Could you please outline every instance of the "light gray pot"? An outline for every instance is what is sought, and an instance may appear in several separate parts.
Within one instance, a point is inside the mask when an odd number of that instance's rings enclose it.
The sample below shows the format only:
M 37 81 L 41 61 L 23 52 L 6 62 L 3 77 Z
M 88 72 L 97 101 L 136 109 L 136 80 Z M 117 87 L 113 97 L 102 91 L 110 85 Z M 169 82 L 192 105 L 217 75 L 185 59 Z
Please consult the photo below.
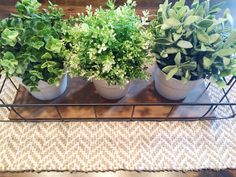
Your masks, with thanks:
M 166 79 L 166 74 L 162 71 L 160 70 L 158 66 L 156 67 L 156 71 L 154 75 L 155 85 L 156 91 L 162 96 L 170 100 L 180 100 L 185 98 L 188 94 L 191 91 L 196 87 L 203 83 L 204 80 L 202 79 L 197 80 L 193 81 L 189 81 L 186 83 L 184 83 L 180 80 L 173 78 L 169 80 Z
M 123 87 L 116 85 L 108 85 L 108 83 L 104 80 L 93 80 L 94 85 L 99 94 L 103 97 L 107 99 L 119 99 L 125 96 L 127 92 L 129 85 L 128 83 L 127 85 Z
M 38 83 L 38 87 L 39 91 L 31 91 L 30 88 L 22 83 L 22 79 L 18 77 L 16 77 L 16 78 L 20 84 L 24 86 L 30 93 L 32 96 L 40 100 L 50 100 L 54 99 L 58 97 L 64 93 L 67 87 L 67 82 L 68 78 L 67 74 L 62 77 L 62 78 L 59 86 L 51 85 L 44 81 L 39 81 Z

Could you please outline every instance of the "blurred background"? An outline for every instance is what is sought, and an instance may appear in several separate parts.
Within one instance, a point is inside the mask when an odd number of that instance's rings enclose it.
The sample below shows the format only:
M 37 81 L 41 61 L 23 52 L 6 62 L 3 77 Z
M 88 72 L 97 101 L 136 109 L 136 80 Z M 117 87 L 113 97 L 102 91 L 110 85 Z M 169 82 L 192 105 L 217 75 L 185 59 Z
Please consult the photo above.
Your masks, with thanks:
M 102 6 L 104 7 L 107 1 L 108 0 L 51 0 L 51 2 L 53 2 L 59 5 L 64 9 L 67 16 L 72 15 L 74 15 L 85 10 L 85 6 L 90 4 L 95 8 Z M 151 14 L 155 14 L 156 11 L 159 5 L 159 4 L 164 2 L 164 0 L 136 0 L 137 4 L 137 10 L 138 14 L 141 14 L 143 10 L 149 10 Z M 0 0 L 0 18 L 7 17 L 10 13 L 11 12 L 15 12 L 14 7 L 17 1 L 18 0 Z M 231 11 L 234 17 L 236 18 L 236 0 L 225 0 L 226 4 L 225 3 L 225 8 L 229 8 Z M 119 5 L 119 4 L 123 4 L 127 0 L 116 0 L 116 4 Z M 220 2 L 223 0 L 211 0 L 210 2 L 213 4 L 218 3 L 216 2 Z M 43 5 L 47 5 L 47 0 L 39 0 Z M 189 5 L 193 0 L 186 0 L 186 1 Z M 174 2 L 177 0 L 170 0 L 170 2 Z

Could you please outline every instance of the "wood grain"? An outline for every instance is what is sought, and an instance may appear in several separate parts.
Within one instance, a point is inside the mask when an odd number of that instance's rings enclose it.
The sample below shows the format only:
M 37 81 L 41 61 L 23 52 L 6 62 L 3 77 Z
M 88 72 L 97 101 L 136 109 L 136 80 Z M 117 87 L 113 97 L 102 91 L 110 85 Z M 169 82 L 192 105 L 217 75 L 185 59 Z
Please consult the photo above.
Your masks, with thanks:
M 134 113 L 132 118 L 142 119 L 149 118 L 166 118 L 170 114 L 171 117 L 200 117 L 208 110 L 209 106 L 176 106 L 172 111 L 172 106 L 136 106 L 133 110 L 133 106 L 99 106 L 95 107 L 91 106 L 62 106 L 54 107 L 49 104 L 80 104 L 97 103 L 95 104 L 104 103 L 168 103 L 173 102 L 160 96 L 155 90 L 153 81 L 133 81 L 130 85 L 128 92 L 125 97 L 119 100 L 109 100 L 102 98 L 96 90 L 93 84 L 80 78 L 69 79 L 68 87 L 65 93 L 56 99 L 49 101 L 42 101 L 35 99 L 22 85 L 20 88 L 15 99 L 14 104 L 45 104 L 45 107 L 24 107 L 16 108 L 14 109 L 25 118 L 30 120 L 47 119 L 59 120 L 61 116 L 66 119 L 73 119 L 78 118 L 82 119 L 107 118 L 131 118 L 132 112 Z M 197 101 L 202 102 L 211 102 L 206 91 L 202 96 L 205 87 L 204 83 L 202 85 L 193 90 L 183 102 L 193 102 Z M 21 118 L 12 111 L 11 110 L 10 119 L 13 120 L 17 120 Z
M 95 118 L 97 113 L 97 117 L 106 118 L 129 118 L 132 113 L 132 106 L 125 107 L 123 106 L 107 106 L 109 107 L 99 106 L 95 108 L 87 106 L 85 107 L 80 106 L 72 107 L 74 106 L 58 107 L 58 108 L 47 106 L 49 104 L 59 103 L 70 104 L 97 103 L 121 103 L 125 102 L 130 103 L 137 103 L 144 102 L 148 103 L 155 102 L 169 102 L 156 94 L 154 87 L 152 83 L 149 85 L 145 82 L 135 85 L 134 83 L 133 87 L 130 87 L 128 95 L 133 95 L 119 100 L 108 100 L 101 97 L 97 92 L 93 84 L 90 82 L 85 81 L 80 78 L 75 78 L 70 80 L 66 92 L 58 98 L 54 100 L 50 101 L 41 101 L 34 98 L 25 88 L 21 86 L 15 100 L 14 104 L 46 104 L 46 106 L 41 108 L 34 107 L 24 108 L 15 108 L 16 111 L 21 114 L 24 118 L 29 119 L 60 119 L 60 115 L 58 114 L 57 109 L 62 116 L 68 119 L 73 118 Z M 172 107 L 147 107 L 139 106 L 135 112 L 135 117 L 139 117 L 142 118 L 146 116 L 155 116 L 166 117 L 170 111 Z M 16 115 L 14 111 L 12 111 L 9 119 L 19 119 L 20 117 Z M 146 89 L 143 85 L 147 86 Z
M 186 173 L 180 172 L 151 172 L 153 173 L 145 172 L 121 172 L 123 171 L 115 172 L 109 172 L 101 173 L 103 172 L 95 173 L 79 173 L 59 172 L 51 172 L 33 173 L 29 172 L 21 173 L 0 173 L 0 177 L 236 177 L 236 171 L 229 170 L 221 171 L 215 172 L 217 171 L 203 170 L 205 171 L 197 172 L 184 172 Z

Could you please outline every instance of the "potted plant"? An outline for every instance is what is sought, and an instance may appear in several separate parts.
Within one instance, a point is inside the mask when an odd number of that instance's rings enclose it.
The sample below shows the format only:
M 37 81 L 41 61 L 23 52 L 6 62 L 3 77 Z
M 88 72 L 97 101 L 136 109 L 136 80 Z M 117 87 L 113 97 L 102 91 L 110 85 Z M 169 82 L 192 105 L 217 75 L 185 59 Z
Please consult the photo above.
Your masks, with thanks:
M 69 25 L 68 25 L 67 21 L 62 19 L 63 15 L 64 15 L 62 9 L 56 7 L 56 5 L 51 4 L 43 11 L 39 10 L 41 4 L 35 0 L 22 0 L 16 3 L 17 14 L 12 14 L 11 17 L 4 19 L 0 22 L 0 63 L 1 73 L 6 75 L 6 77 L 16 77 L 30 92 L 35 98 L 42 100 L 48 100 L 53 99 L 61 95 L 66 90 L 67 84 L 67 77 L 64 64 L 66 49 L 64 39 L 65 33 Z
M 72 46 L 72 51 L 68 56 L 67 67 L 72 76 L 72 77 L 81 76 L 92 80 L 97 90 L 103 98 L 112 99 L 119 99 L 125 95 L 130 82 L 135 79 L 146 79 L 148 75 L 146 70 L 148 64 L 152 61 L 149 55 L 148 49 L 149 47 L 151 35 L 145 28 L 147 17 L 147 13 L 141 18 L 137 15 L 134 8 L 136 3 L 131 0 L 128 0 L 128 2 L 122 6 L 116 7 L 113 1 L 111 0 L 107 2 L 108 8 L 104 9 L 99 8 L 93 13 L 91 6 L 87 8 L 87 15 L 81 14 L 79 16 L 79 24 L 70 31 Z
M 224 77 L 232 75 L 236 75 L 236 70 L 235 66 L 236 62 L 235 58 L 236 48 L 236 32 L 232 29 L 233 23 L 233 19 L 228 9 L 225 12 L 222 18 L 217 18 L 216 15 L 220 10 L 222 3 L 216 4 L 210 7 L 209 1 L 207 0 L 200 2 L 196 0 L 192 3 L 191 7 L 185 6 L 185 0 L 180 0 L 173 5 L 166 0 L 164 4 L 161 4 L 156 17 L 151 23 L 150 28 L 155 40 L 152 51 L 156 58 L 157 68 L 155 76 L 155 86 L 157 91 L 163 96 L 171 100 L 179 100 L 185 98 L 188 93 L 205 79 L 209 79 L 213 82 L 222 87 L 225 86 Z

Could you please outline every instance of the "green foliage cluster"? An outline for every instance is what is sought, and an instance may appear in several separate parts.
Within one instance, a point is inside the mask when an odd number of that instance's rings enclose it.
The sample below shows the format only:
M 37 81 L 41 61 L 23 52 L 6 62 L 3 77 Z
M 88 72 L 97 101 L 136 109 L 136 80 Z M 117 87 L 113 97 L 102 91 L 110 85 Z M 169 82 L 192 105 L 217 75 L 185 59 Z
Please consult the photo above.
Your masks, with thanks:
M 41 5 L 37 0 L 22 0 L 16 3 L 17 14 L 12 14 L 11 17 L 4 19 L 0 22 L 0 66 L 2 73 L 6 74 L 7 77 L 16 76 L 22 78 L 24 84 L 28 86 L 33 90 L 37 89 L 38 81 L 41 80 L 45 81 L 50 84 L 59 84 L 61 77 L 65 74 L 64 65 L 66 49 L 65 36 L 69 26 L 67 21 L 63 19 L 63 11 L 55 5 L 51 4 L 47 8 L 42 11 L 39 9 Z
M 109 0 L 107 4 L 109 8 L 105 9 L 97 9 L 94 13 L 91 6 L 87 7 L 87 14 L 79 14 L 79 25 L 74 27 L 70 32 L 72 45 L 72 52 L 68 57 L 67 66 L 72 76 L 80 76 L 90 79 L 100 79 L 105 80 L 110 84 L 124 85 L 131 80 L 136 79 L 143 79 L 147 78 L 146 67 L 151 61 L 150 55 L 148 49 L 150 45 L 151 33 L 147 30 L 145 28 L 148 13 L 144 12 L 144 16 L 141 18 L 135 13 L 135 2 L 128 0 L 127 3 L 122 6 L 116 7 L 113 1 Z
M 232 29 L 233 25 L 233 19 L 228 9 L 221 18 L 217 18 L 216 15 L 221 10 L 222 2 L 214 5 L 210 7 L 210 0 L 205 0 L 200 3 L 199 0 L 194 0 L 191 7 L 185 5 L 185 0 L 179 0 L 173 5 L 166 0 L 163 5 L 161 4 L 156 17 L 151 24 L 150 28 L 153 34 L 155 42 L 154 41 L 153 51 L 156 57 L 158 66 L 162 69 L 163 72 L 167 74 L 167 79 L 175 78 L 180 79 L 186 82 L 190 80 L 196 80 L 202 78 L 210 79 L 220 86 L 224 85 L 223 77 L 231 75 L 236 75 L 236 32 Z
M 173 5 L 167 0 L 161 4 L 156 17 L 151 23 L 148 31 L 146 28 L 148 17 L 148 13 L 144 12 L 142 17 L 138 16 L 135 11 L 135 1 L 129 0 L 122 6 L 116 7 L 113 0 L 108 0 L 107 9 L 100 8 L 93 11 L 91 6 L 88 6 L 86 13 L 79 14 L 78 18 L 71 17 L 69 20 L 62 19 L 64 15 L 63 10 L 49 2 L 47 9 L 40 10 L 41 4 L 36 0 L 22 0 L 16 3 L 17 13 L 0 21 L 0 71 L 8 77 L 16 76 L 22 78 L 24 84 L 28 86 L 33 90 L 37 89 L 38 81 L 42 80 L 50 84 L 59 84 L 61 78 L 67 71 L 73 76 L 80 76 L 90 79 L 99 79 L 106 80 L 109 84 L 118 85 L 124 85 L 131 80 L 136 79 L 145 79 L 149 76 L 146 71 L 148 65 L 153 63 L 149 53 L 150 44 L 152 44 L 152 51 L 155 55 L 158 65 L 167 76 L 167 79 L 176 78 L 184 81 L 195 80 L 202 78 L 210 79 L 214 82 L 221 86 L 225 85 L 223 77 L 231 75 L 236 75 L 236 32 L 233 28 L 233 19 L 228 9 L 220 19 L 216 15 L 221 9 L 222 2 L 211 6 L 209 0 L 205 0 L 201 2 L 194 0 L 190 7 L 185 4 L 185 0 L 179 0 Z

